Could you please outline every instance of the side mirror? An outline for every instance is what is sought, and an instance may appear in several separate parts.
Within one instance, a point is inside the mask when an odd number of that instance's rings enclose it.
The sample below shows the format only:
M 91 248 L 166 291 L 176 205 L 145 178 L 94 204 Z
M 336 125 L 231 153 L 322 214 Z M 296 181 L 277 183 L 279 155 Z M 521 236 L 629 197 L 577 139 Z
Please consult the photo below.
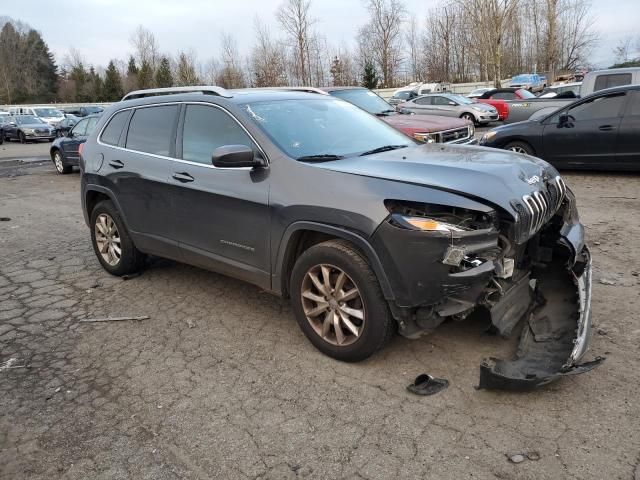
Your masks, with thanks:
M 233 168 L 250 167 L 263 166 L 264 162 L 260 159 L 256 157 L 253 151 L 250 147 L 243 145 L 226 145 L 215 149 L 212 155 L 212 164 L 218 168 Z
M 564 113 L 560 115 L 558 121 L 558 127 L 564 127 L 569 125 L 570 123 L 570 118 L 571 118 L 568 114 Z
M 66 135 L 68 138 L 72 138 L 74 135 L 73 130 L 68 130 L 68 131 Z
M 448 105 L 453 106 L 457 106 L 457 104 L 455 102 L 451 101 L 450 102 L 449 100 Z

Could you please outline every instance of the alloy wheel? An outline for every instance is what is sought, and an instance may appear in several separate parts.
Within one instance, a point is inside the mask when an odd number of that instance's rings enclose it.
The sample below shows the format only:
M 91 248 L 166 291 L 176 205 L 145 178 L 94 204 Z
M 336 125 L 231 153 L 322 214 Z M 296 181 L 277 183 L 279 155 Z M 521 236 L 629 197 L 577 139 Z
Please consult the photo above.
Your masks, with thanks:
M 360 291 L 351 278 L 341 269 L 332 265 L 323 264 L 312 267 L 305 275 L 301 286 L 302 306 L 306 317 L 316 334 L 329 343 L 340 347 L 351 345 L 359 339 L 365 327 L 366 315 L 363 301 Z
M 519 146 L 513 146 L 508 149 L 509 150 L 513 152 L 522 154 L 526 154 L 528 153 L 523 147 Z
M 116 225 L 112 217 L 105 213 L 101 213 L 96 219 L 95 228 L 95 239 L 98 250 L 103 260 L 110 266 L 116 266 L 120 261 L 122 252 L 121 247 L 121 238 Z
M 56 168 L 59 173 L 63 173 L 64 169 L 64 166 L 62 161 L 62 157 L 60 153 L 61 152 L 55 152 L 54 155 L 54 163 Z

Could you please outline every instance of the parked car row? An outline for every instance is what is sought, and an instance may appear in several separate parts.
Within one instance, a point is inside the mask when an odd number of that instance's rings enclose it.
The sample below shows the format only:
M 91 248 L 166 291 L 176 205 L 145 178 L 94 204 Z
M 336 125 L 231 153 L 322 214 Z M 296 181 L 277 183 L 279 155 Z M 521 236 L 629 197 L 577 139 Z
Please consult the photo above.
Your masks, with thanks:
M 559 168 L 574 168 L 620 170 L 640 170 L 640 85 L 633 85 L 602 90 L 548 112 L 540 111 L 528 120 L 498 127 L 484 134 L 481 140 L 481 145 L 500 148 L 541 158 Z

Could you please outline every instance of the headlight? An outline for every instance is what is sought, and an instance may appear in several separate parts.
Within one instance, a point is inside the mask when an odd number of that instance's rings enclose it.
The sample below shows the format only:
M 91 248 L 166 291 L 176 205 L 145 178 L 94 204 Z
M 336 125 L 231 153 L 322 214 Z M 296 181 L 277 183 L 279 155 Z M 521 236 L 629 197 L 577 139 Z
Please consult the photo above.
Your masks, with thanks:
M 469 130 L 469 135 L 470 137 L 474 136 L 475 132 L 475 128 L 473 124 L 472 124 L 468 126 Z
M 472 106 L 471 108 L 476 111 L 480 112 L 484 112 L 486 110 L 481 107 L 477 106 Z
M 498 133 L 495 131 L 490 131 L 486 133 L 482 136 L 481 143 L 485 143 L 492 139 Z
M 436 143 L 436 139 L 435 138 L 432 134 L 428 133 L 414 133 L 413 136 L 416 140 L 426 143 Z
M 465 228 L 438 220 L 426 217 L 409 216 L 398 214 L 393 214 L 392 219 L 403 227 L 412 230 L 435 232 L 442 232 L 447 233 L 468 231 L 469 229 Z

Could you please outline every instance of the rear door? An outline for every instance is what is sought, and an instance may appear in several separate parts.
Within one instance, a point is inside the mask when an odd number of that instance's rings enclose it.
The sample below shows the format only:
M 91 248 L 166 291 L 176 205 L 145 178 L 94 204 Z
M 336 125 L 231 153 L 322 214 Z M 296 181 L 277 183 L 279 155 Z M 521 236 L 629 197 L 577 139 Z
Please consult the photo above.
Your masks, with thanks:
M 171 223 L 168 217 L 170 202 L 168 194 L 168 173 L 171 156 L 175 155 L 175 141 L 179 104 L 162 104 L 120 111 L 110 119 L 102 133 L 99 142 L 109 148 L 104 148 L 104 160 L 101 170 L 115 193 L 129 229 L 138 247 L 145 252 L 176 259 L 177 249 L 172 247 L 172 238 Z
M 615 144 L 618 134 L 621 117 L 627 98 L 626 92 L 619 92 L 613 94 L 595 97 L 579 103 L 553 116 L 544 127 L 543 140 L 545 154 L 544 159 L 558 166 L 565 167 L 580 167 L 587 168 L 594 167 L 615 168 L 616 156 L 616 148 Z M 560 119 L 563 113 L 568 115 L 568 122 L 561 124 Z
M 415 99 L 407 104 L 407 109 L 417 114 L 433 114 L 432 97 L 427 96 L 423 96 Z
M 217 168 L 212 165 L 212 154 L 216 148 L 227 145 L 245 145 L 254 149 L 255 155 L 262 155 L 255 143 L 238 121 L 222 108 L 209 104 L 188 104 L 183 107 L 177 145 L 179 159 L 171 161 L 170 175 L 172 208 L 171 218 L 175 221 L 174 230 L 182 249 L 182 254 L 187 262 L 215 270 L 268 288 L 270 284 L 270 253 L 269 169 Z
M 620 125 L 616 143 L 617 147 L 617 163 L 621 169 L 640 169 L 640 89 L 628 92 L 628 99 L 625 112 Z

